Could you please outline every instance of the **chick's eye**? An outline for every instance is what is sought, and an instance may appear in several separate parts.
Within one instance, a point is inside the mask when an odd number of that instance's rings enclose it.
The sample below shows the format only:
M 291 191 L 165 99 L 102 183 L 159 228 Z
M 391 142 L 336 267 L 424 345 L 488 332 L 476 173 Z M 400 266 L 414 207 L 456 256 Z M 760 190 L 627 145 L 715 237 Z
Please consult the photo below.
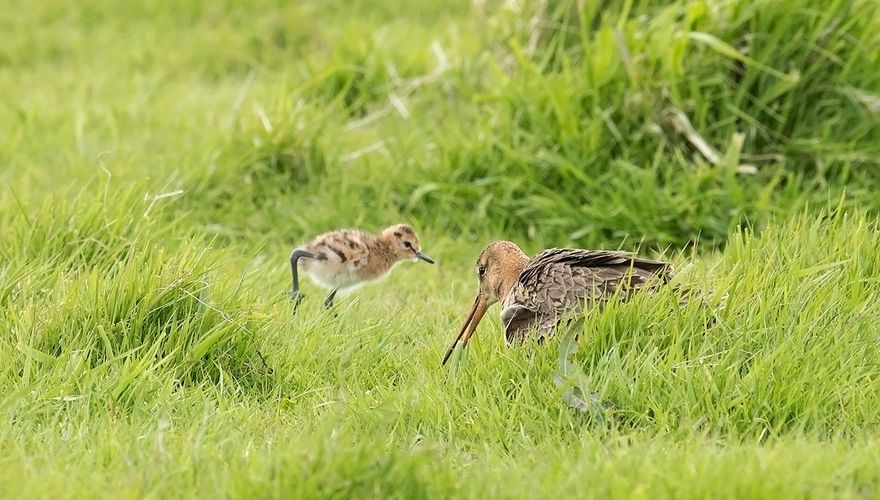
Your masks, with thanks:
M 404 244 L 405 247 L 409 249 L 412 249 L 412 243 L 408 241 L 405 241 Z
M 478 266 L 477 270 L 478 272 L 479 277 L 483 277 L 485 275 L 486 271 L 486 270 L 485 266 Z

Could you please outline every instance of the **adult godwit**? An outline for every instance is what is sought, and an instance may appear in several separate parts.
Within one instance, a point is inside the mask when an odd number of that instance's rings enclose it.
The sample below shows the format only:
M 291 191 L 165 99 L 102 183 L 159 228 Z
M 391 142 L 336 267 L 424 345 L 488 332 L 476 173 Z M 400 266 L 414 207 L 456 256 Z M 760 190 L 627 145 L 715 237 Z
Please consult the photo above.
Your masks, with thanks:
M 383 277 L 398 263 L 408 259 L 419 260 L 432 264 L 435 262 L 422 252 L 417 235 L 411 226 L 404 224 L 397 224 L 387 228 L 378 235 L 373 235 L 357 230 L 338 230 L 321 234 L 308 243 L 295 249 L 290 256 L 293 283 L 290 297 L 297 305 L 302 297 L 300 291 L 298 275 L 298 265 L 300 258 L 303 272 L 319 285 L 331 290 L 324 302 L 325 307 L 330 308 L 338 291 L 346 292 L 353 290 L 367 282 Z
M 444 366 L 460 341 L 464 349 L 487 309 L 496 302 L 502 301 L 501 319 L 507 344 L 524 339 L 527 333 L 534 332 L 540 338 L 548 336 L 554 331 L 561 316 L 567 312 L 606 301 L 620 289 L 620 297 L 625 299 L 633 292 L 655 283 L 666 283 L 672 276 L 672 266 L 668 263 L 640 258 L 626 252 L 556 248 L 544 250 L 531 259 L 513 242 L 497 241 L 488 245 L 479 256 L 476 268 L 479 281 L 479 292 L 458 334 L 442 360 Z

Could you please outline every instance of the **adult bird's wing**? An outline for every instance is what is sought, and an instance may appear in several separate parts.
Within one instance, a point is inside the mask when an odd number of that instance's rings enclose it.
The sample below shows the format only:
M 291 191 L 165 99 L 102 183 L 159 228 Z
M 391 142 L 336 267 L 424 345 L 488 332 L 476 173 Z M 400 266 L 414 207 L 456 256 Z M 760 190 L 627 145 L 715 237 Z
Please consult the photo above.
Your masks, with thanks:
M 504 302 L 501 317 L 508 341 L 521 336 L 530 328 L 536 328 L 545 334 L 554 328 L 556 319 L 565 312 L 592 303 L 599 303 L 609 298 L 619 290 L 622 298 L 627 298 L 631 293 L 652 283 L 669 281 L 673 268 L 667 263 L 641 258 L 627 252 L 555 248 L 542 251 L 531 259 Z

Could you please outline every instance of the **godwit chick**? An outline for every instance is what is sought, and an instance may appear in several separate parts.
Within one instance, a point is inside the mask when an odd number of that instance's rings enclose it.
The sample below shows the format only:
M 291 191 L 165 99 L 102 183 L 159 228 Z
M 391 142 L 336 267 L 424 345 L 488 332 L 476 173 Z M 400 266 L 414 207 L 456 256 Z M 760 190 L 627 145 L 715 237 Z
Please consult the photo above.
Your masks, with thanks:
M 293 283 L 291 297 L 297 305 L 301 299 L 298 275 L 298 261 L 303 258 L 302 271 L 319 285 L 331 290 L 324 303 L 324 307 L 331 308 L 336 293 L 350 291 L 369 281 L 383 277 L 399 262 L 410 259 L 419 259 L 431 264 L 435 262 L 422 252 L 417 235 L 410 225 L 398 224 L 387 228 L 378 235 L 372 235 L 356 230 L 337 230 L 320 235 L 308 243 L 294 250 L 290 257 Z
M 461 329 L 442 360 L 444 366 L 460 341 L 465 348 L 487 309 L 496 302 L 502 301 L 501 319 L 507 344 L 523 339 L 528 332 L 534 332 L 541 338 L 548 336 L 556 329 L 557 322 L 564 313 L 607 300 L 619 289 L 623 298 L 651 283 L 666 282 L 671 278 L 672 268 L 670 264 L 636 257 L 624 252 L 612 251 L 552 248 L 541 252 L 531 259 L 513 242 L 497 241 L 488 245 L 479 256 L 476 268 L 479 281 L 479 291 Z

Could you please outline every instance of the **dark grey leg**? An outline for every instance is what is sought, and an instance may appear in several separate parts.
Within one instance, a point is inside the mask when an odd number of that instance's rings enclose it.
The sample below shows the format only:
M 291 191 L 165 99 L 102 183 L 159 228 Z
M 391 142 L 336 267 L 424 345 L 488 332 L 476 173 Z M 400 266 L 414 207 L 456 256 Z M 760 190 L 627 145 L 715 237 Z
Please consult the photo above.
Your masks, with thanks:
M 333 289 L 335 290 L 331 291 L 327 298 L 325 299 L 324 303 L 324 307 L 328 309 L 332 307 L 335 296 L 338 290 L 339 289 Z
M 290 257 L 290 261 L 293 281 L 292 288 L 290 295 L 291 298 L 294 302 L 294 306 L 297 306 L 302 299 L 302 295 L 300 291 L 298 276 L 298 260 L 303 257 L 308 258 L 315 258 L 314 255 L 304 250 L 297 249 L 292 252 Z

